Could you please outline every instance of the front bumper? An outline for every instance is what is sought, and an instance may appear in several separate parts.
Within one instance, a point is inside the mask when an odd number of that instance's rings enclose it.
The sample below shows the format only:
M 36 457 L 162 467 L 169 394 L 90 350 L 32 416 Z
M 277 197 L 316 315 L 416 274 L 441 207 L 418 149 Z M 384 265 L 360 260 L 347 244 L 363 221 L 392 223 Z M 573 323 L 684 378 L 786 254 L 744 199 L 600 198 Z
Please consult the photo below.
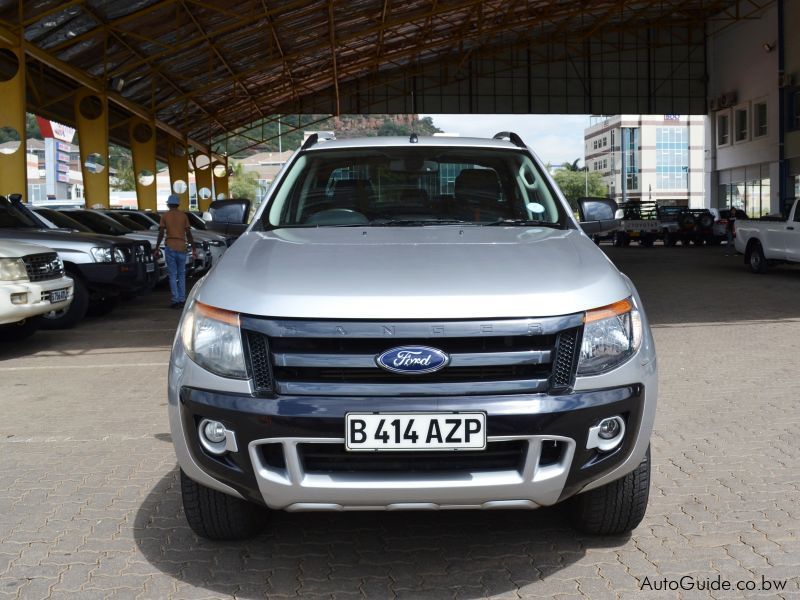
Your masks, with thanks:
M 507 468 L 485 470 L 466 467 L 400 474 L 368 471 L 327 471 L 306 467 L 302 449 L 312 444 L 330 444 L 332 453 L 340 451 L 344 443 L 344 414 L 362 408 L 364 398 L 283 397 L 276 401 L 244 395 L 226 394 L 184 387 L 179 392 L 178 428 L 193 462 L 207 474 L 237 491 L 239 495 L 273 507 L 291 510 L 329 509 L 530 507 L 550 505 L 576 493 L 588 483 L 618 467 L 630 453 L 639 434 L 645 390 L 642 384 L 618 388 L 558 396 L 506 396 L 451 399 L 411 398 L 370 400 L 370 409 L 377 412 L 416 411 L 487 411 L 488 448 L 499 442 L 522 441 L 522 459 Z M 617 450 L 606 453 L 586 449 L 587 431 L 604 417 L 620 415 L 626 420 L 626 434 Z M 236 450 L 220 458 L 207 453 L 199 443 L 197 427 L 203 417 L 222 421 L 236 436 Z M 458 455 L 445 452 L 443 462 Z M 549 444 L 557 449 L 556 454 L 546 448 Z
M 88 263 L 75 265 L 80 273 L 90 292 L 104 294 L 137 293 L 149 290 L 157 283 L 158 271 L 157 267 L 148 273 L 146 263 L 128 262 L 130 263 Z M 149 264 L 154 265 L 151 261 Z
M 657 390 L 657 370 L 652 340 L 648 334 L 644 349 L 624 365 L 606 375 L 578 378 L 573 393 L 555 396 L 544 394 L 490 396 L 391 398 L 280 396 L 274 399 L 256 397 L 248 382 L 220 378 L 200 368 L 186 356 L 178 339 L 174 345 L 169 377 L 169 408 L 172 437 L 180 467 L 191 478 L 208 487 L 281 510 L 371 510 L 473 508 L 534 508 L 559 502 L 579 492 L 621 478 L 639 465 L 648 447 L 654 419 Z M 366 410 L 379 412 L 486 411 L 488 447 L 501 442 L 518 442 L 524 447 L 520 461 L 511 468 L 482 470 L 463 467 L 425 472 L 326 471 L 307 467 L 303 454 L 304 444 L 325 444 L 338 453 L 344 445 L 344 416 L 346 412 Z M 619 448 L 604 454 L 586 448 L 588 430 L 603 418 L 620 414 L 626 422 L 626 434 Z M 202 417 L 219 420 L 236 435 L 236 449 L 220 458 L 207 453 L 199 443 L 197 428 Z M 548 449 L 555 444 L 560 448 L 555 456 Z
M 0 286 L 0 325 L 19 322 L 25 319 L 46 313 L 51 311 L 64 309 L 70 304 L 73 298 L 73 280 L 69 277 L 65 276 L 57 279 L 35 282 L 6 283 Z M 64 290 L 68 290 L 66 300 L 50 303 L 50 293 L 57 290 Z M 19 304 L 12 303 L 11 294 L 27 294 L 26 302 Z

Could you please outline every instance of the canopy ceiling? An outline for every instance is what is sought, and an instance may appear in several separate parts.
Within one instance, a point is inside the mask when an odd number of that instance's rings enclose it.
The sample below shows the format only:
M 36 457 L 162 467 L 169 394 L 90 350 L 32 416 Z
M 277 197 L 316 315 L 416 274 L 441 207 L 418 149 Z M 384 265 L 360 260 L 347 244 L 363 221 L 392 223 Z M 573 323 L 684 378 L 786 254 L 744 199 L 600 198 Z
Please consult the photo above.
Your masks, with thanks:
M 735 0 L 529 0 L 525 1 L 425 0 L 241 0 L 230 2 L 201 0 L 0 0 L 0 40 L 11 43 L 22 38 L 28 66 L 28 110 L 68 123 L 74 123 L 72 93 L 78 84 L 109 93 L 111 138 L 124 144 L 130 114 L 153 117 L 162 131 L 187 136 L 194 144 L 224 151 L 224 140 L 236 131 L 261 142 L 258 125 L 278 114 L 403 113 L 706 113 L 705 33 L 708 19 L 735 20 L 753 15 L 772 2 Z

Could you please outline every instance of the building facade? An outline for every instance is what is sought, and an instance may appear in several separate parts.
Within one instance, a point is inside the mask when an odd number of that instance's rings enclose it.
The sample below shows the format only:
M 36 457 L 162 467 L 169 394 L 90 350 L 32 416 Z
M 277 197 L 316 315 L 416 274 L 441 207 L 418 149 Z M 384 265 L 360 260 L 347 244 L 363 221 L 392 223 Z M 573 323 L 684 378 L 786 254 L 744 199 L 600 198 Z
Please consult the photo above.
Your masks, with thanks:
M 591 117 L 590 125 L 584 132 L 585 152 L 585 164 L 589 172 L 599 172 L 609 189 L 609 196 L 619 203 L 632 200 L 657 201 L 666 204 L 700 207 L 707 205 L 703 173 L 706 118 L 702 116 L 664 115 L 617 115 L 611 116 Z
M 732 206 L 745 211 L 750 217 L 757 217 L 781 211 L 779 162 L 780 118 L 778 70 L 778 27 L 777 4 L 773 3 L 768 9 L 750 19 L 732 23 L 722 21 L 710 28 L 707 44 L 709 64 L 709 127 L 706 142 L 706 167 L 711 206 L 725 208 Z

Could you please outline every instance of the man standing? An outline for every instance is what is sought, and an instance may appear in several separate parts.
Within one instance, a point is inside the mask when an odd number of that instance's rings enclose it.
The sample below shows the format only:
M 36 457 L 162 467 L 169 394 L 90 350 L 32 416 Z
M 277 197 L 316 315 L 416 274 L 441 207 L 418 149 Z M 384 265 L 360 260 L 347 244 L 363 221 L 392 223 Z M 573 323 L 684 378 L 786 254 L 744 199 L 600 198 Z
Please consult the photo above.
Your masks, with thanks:
M 169 277 L 172 299 L 171 308 L 181 308 L 185 302 L 186 292 L 185 280 L 186 275 L 187 243 L 194 244 L 188 219 L 185 213 L 178 209 L 180 198 L 173 194 L 168 197 L 167 203 L 169 211 L 161 217 L 158 238 L 156 245 L 156 254 L 159 250 L 162 240 L 166 234 L 164 254 Z

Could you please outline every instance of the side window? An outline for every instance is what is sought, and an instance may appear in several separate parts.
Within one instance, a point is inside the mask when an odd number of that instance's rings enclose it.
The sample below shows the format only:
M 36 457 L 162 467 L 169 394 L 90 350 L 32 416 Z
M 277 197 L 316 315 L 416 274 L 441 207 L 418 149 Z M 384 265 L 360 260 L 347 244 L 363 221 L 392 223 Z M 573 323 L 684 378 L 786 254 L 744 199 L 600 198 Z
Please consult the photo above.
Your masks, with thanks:
M 800 222 L 800 203 L 799 201 L 795 208 L 795 211 L 793 221 L 796 222 Z

